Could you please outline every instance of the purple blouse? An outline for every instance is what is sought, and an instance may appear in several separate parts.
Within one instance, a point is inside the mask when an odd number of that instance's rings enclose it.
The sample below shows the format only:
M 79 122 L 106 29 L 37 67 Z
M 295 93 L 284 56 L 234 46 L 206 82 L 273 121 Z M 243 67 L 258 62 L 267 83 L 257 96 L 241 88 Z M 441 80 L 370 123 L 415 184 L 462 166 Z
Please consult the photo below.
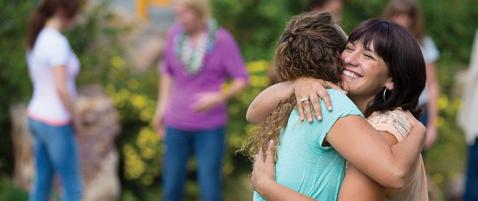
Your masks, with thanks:
M 227 123 L 227 108 L 225 103 L 216 106 L 205 112 L 195 112 L 192 108 L 199 99 L 198 94 L 206 92 L 219 92 L 227 79 L 239 79 L 248 80 L 248 74 L 238 46 L 233 37 L 229 32 L 222 28 L 217 30 L 214 46 L 205 56 L 202 67 L 199 72 L 193 75 L 188 74 L 184 66 L 181 62 L 176 53 L 176 41 L 182 29 L 179 25 L 174 25 L 168 33 L 164 50 L 163 61 L 161 72 L 169 74 L 172 78 L 172 88 L 171 95 L 166 108 L 164 119 L 166 125 L 172 127 L 191 131 L 217 128 L 223 126 Z

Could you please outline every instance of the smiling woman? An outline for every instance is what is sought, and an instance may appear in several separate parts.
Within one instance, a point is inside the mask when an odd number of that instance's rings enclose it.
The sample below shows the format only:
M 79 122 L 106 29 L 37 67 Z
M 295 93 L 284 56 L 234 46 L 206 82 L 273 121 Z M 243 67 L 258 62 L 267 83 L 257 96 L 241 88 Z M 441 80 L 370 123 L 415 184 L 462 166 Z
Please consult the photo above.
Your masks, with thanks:
M 401 189 L 397 195 L 389 194 L 391 200 L 429 200 L 426 196 L 426 182 L 423 181 L 424 175 L 423 163 L 419 156 L 425 135 L 425 128 L 411 113 L 417 114 L 418 97 L 425 84 L 425 68 L 418 44 L 409 33 L 398 25 L 387 21 L 375 19 L 364 22 L 351 33 L 346 48 L 341 55 L 343 67 L 342 79 L 349 88 L 348 97 L 334 89 L 327 90 L 334 109 L 326 108 L 323 102 L 319 102 L 317 94 L 324 98 L 323 87 L 310 87 L 315 80 L 311 78 L 297 78 L 293 81 L 285 82 L 274 85 L 262 92 L 251 104 L 248 111 L 248 119 L 254 119 L 263 122 L 254 140 L 262 142 L 255 147 L 258 153 L 252 176 L 252 182 L 259 195 L 255 194 L 255 200 L 311 200 L 364 200 L 373 201 L 386 199 L 383 188 Z M 323 118 L 318 121 L 302 122 L 298 110 L 284 107 L 281 101 L 288 101 L 294 93 L 299 100 L 298 109 L 302 105 L 307 114 L 310 110 L 310 101 L 314 109 L 321 108 Z M 297 54 L 289 59 L 294 65 L 296 60 L 299 65 L 283 69 L 282 75 L 294 74 L 297 68 L 306 73 L 309 68 L 315 68 L 309 72 L 320 69 L 300 53 L 300 48 L 291 47 Z M 373 124 L 374 128 L 361 117 L 361 112 L 382 122 L 389 122 L 384 125 Z M 305 33 L 318 33 L 325 29 L 316 23 L 305 28 Z M 343 186 L 342 181 L 345 170 L 345 159 L 350 163 Z M 273 153 L 277 153 L 276 174 L 273 168 Z M 308 37 L 303 44 L 314 45 L 313 37 Z M 307 24 L 306 20 L 299 20 L 290 24 Z M 279 143 L 277 148 L 269 142 L 270 138 Z M 277 115 L 283 115 L 284 121 L 278 121 Z M 416 81 L 412 87 L 406 80 Z M 288 35 L 289 27 L 283 35 Z M 261 150 L 269 150 L 266 155 Z M 391 57 L 398 54 L 404 57 Z M 411 112 L 406 112 L 398 108 L 402 108 Z M 388 92 L 382 93 L 386 88 Z

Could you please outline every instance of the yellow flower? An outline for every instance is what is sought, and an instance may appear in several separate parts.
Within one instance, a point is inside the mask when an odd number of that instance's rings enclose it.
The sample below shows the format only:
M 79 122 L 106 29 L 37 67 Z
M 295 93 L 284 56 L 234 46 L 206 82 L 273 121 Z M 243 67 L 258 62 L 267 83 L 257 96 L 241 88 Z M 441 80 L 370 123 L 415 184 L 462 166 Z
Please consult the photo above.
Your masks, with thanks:
M 140 119 L 145 122 L 146 122 L 150 121 L 153 117 L 154 113 L 152 110 L 144 109 L 140 112 Z
M 264 87 L 268 85 L 269 85 L 270 82 L 268 77 L 264 75 L 258 76 L 259 75 L 254 75 L 250 77 L 250 85 L 253 87 Z
M 127 144 L 123 147 L 123 151 L 125 158 L 125 175 L 127 179 L 131 180 L 139 178 L 144 172 L 145 168 L 145 165 L 143 161 L 142 161 L 132 145 L 128 144 Z
M 440 96 L 438 100 L 438 103 L 437 104 L 439 109 L 441 110 L 446 109 L 449 105 L 449 100 L 447 96 Z
M 263 72 L 267 70 L 269 68 L 270 64 L 268 61 L 264 60 L 260 60 L 256 61 L 250 62 L 247 64 L 247 68 L 250 73 L 254 73 Z
M 116 68 L 120 68 L 124 66 L 124 61 L 121 57 L 117 56 L 114 56 L 111 60 L 111 65 Z
M 137 138 L 137 144 L 138 146 L 141 150 L 141 156 L 145 159 L 151 159 L 155 157 L 157 153 L 159 144 L 159 138 L 157 134 L 149 127 L 145 127 L 141 129 L 139 134 Z
M 132 106 L 136 108 L 137 109 L 143 109 L 146 105 L 146 98 L 144 96 L 140 95 L 133 95 L 130 100 L 131 100 L 131 102 Z

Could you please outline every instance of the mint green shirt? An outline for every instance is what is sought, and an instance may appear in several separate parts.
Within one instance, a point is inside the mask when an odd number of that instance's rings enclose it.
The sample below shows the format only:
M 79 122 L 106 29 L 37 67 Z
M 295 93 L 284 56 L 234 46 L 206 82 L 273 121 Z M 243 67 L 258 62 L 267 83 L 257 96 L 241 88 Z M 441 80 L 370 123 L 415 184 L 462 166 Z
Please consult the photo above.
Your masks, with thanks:
M 332 146 L 324 146 L 324 141 L 331 127 L 341 118 L 353 115 L 362 116 L 362 114 L 355 104 L 344 94 L 336 90 L 330 89 L 328 90 L 333 106 L 332 112 L 327 110 L 323 101 L 321 103 L 323 121 L 316 120 L 312 123 L 299 121 L 299 112 L 295 109 L 291 112 L 288 121 L 287 126 L 281 134 L 278 150 L 278 160 L 276 166 L 276 181 L 280 184 L 309 197 L 321 201 L 337 201 L 339 190 L 343 180 L 345 171 L 345 160 Z M 254 201 L 264 200 L 256 191 L 254 194 Z

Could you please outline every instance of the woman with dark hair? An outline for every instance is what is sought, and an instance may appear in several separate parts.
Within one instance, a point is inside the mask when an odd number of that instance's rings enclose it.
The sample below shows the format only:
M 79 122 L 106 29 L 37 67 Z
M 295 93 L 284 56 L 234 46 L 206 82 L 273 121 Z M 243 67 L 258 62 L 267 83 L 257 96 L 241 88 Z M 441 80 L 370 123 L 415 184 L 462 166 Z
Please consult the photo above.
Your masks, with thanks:
M 27 61 L 33 85 L 33 95 L 28 107 L 29 127 L 33 136 L 34 155 L 36 168 L 34 185 L 30 197 L 30 201 L 45 201 L 49 199 L 55 172 L 59 174 L 63 188 L 63 201 L 78 201 L 82 199 L 82 181 L 75 133 L 79 133 L 81 129 L 81 122 L 74 108 L 76 95 L 75 79 L 79 71 L 79 61 L 71 48 L 67 38 L 61 32 L 69 27 L 78 11 L 80 2 L 76 0 L 42 0 L 32 14 L 28 26 L 28 44 Z
M 318 63 L 310 62 L 305 55 L 310 51 L 297 44 L 309 44 L 323 53 L 334 47 L 328 43 L 322 44 L 310 37 L 323 29 L 304 30 L 316 26 L 312 25 L 291 33 L 294 42 L 299 36 L 303 41 L 286 44 L 295 54 L 275 58 L 289 61 L 293 64 L 282 67 L 279 62 L 278 68 L 284 82 L 272 86 L 261 93 L 248 108 L 247 120 L 256 123 L 264 122 L 260 125 L 257 135 L 252 138 L 252 154 L 257 153 L 252 176 L 252 182 L 257 192 L 267 200 L 384 200 L 383 188 L 400 190 L 398 194 L 390 193 L 389 200 L 428 200 L 417 195 L 415 189 L 426 192 L 426 182 L 422 181 L 424 175 L 423 162 L 419 157 L 424 138 L 425 129 L 411 114 L 403 111 L 410 111 L 416 117 L 420 113 L 417 109 L 418 99 L 426 80 L 424 62 L 418 44 L 408 32 L 395 23 L 376 19 L 364 22 L 354 29 L 341 56 L 343 68 L 337 70 L 342 82 L 337 82 L 325 76 L 317 76 L 311 68 L 321 72 L 327 63 Z M 322 85 L 331 85 L 341 83 L 348 87 L 348 97 L 334 89 L 324 90 Z M 292 21 L 283 36 L 287 37 L 292 24 L 308 23 Z M 363 112 L 374 128 L 362 118 L 357 110 Z M 317 121 L 312 121 L 311 110 L 317 113 Z M 297 109 L 292 109 L 291 100 L 297 100 Z M 304 110 L 310 123 L 302 122 Z M 327 60 L 320 54 L 316 54 L 319 61 Z M 345 159 L 349 162 L 345 179 Z M 274 171 L 274 153 L 278 159 Z M 307 76 L 320 79 L 318 83 L 313 78 L 298 78 Z M 294 74 L 293 79 L 282 75 Z M 255 196 L 255 200 L 262 200 L 260 196 Z M 325 100 L 320 102 L 318 94 Z M 409 185 L 414 190 L 408 192 Z M 280 48 L 284 40 L 279 41 Z M 323 95 L 326 91 L 330 96 Z M 280 144 L 270 143 L 271 140 Z
M 427 128 L 427 135 L 425 143 L 425 147 L 428 148 L 432 146 L 438 137 L 436 121 L 438 117 L 438 111 L 437 104 L 439 93 L 439 85 L 436 76 L 436 70 L 435 63 L 439 58 L 439 52 L 435 44 L 431 38 L 425 34 L 422 12 L 416 0 L 390 0 L 385 10 L 383 17 L 396 23 L 407 29 L 415 38 L 419 43 L 426 65 L 427 80 L 425 89 L 422 93 L 419 100 L 419 105 L 423 111 L 423 115 L 421 115 L 420 120 Z

